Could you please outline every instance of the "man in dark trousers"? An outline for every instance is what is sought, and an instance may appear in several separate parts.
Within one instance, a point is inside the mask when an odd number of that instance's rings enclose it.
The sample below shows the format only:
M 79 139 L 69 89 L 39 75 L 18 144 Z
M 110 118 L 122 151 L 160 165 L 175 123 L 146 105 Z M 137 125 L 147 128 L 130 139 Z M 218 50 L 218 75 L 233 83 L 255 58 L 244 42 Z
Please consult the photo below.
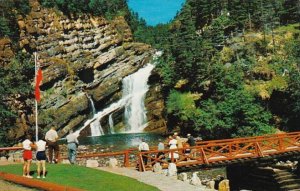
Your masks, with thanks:
M 55 129 L 55 127 L 51 127 L 51 129 L 46 133 L 45 138 L 46 141 L 48 146 L 49 162 L 50 163 L 56 163 L 58 162 L 59 154 L 59 146 L 57 142 L 58 138 L 58 135 Z M 53 154 L 54 152 L 54 156 L 53 158 Z
M 196 143 L 194 138 L 191 134 L 187 134 L 187 139 L 188 137 L 187 143 L 188 143 L 190 147 L 192 147 L 196 146 Z M 190 151 L 192 156 L 195 157 L 196 155 L 195 151 L 196 153 L 196 149 L 191 149 Z

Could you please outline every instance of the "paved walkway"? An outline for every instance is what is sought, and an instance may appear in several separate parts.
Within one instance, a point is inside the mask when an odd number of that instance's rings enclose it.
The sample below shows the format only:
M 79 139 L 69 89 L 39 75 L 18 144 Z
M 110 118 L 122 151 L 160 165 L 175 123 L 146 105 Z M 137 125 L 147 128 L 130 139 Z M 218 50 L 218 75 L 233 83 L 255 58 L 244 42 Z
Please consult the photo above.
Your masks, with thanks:
M 209 189 L 204 186 L 196 186 L 192 185 L 187 182 L 185 182 L 178 180 L 174 177 L 169 177 L 162 174 L 158 174 L 150 171 L 142 172 L 136 171 L 135 169 L 125 168 L 117 168 L 101 167 L 96 168 L 98 169 L 109 172 L 114 173 L 121 175 L 130 177 L 135 179 L 139 181 L 153 186 L 156 187 L 162 191 L 171 191 L 169 190 L 176 191 L 214 191 L 210 189 Z
M 169 177 L 162 174 L 158 174 L 150 171 L 142 172 L 140 172 L 132 168 L 120 168 L 100 167 L 95 168 L 97 169 L 117 174 L 130 177 L 135 179 L 146 184 L 151 185 L 158 188 L 159 190 L 164 191 L 171 191 L 169 190 L 176 191 L 214 191 L 210 189 L 209 189 L 204 186 L 196 186 L 192 185 L 187 182 L 185 182 L 178 180 L 174 177 Z M 0 181 L 0 187 L 2 191 L 4 187 L 6 191 L 34 191 L 34 189 L 27 188 L 1 180 Z M 13 164 L 17 164 L 15 163 L 3 161 L 0 161 L 0 166 L 2 165 Z

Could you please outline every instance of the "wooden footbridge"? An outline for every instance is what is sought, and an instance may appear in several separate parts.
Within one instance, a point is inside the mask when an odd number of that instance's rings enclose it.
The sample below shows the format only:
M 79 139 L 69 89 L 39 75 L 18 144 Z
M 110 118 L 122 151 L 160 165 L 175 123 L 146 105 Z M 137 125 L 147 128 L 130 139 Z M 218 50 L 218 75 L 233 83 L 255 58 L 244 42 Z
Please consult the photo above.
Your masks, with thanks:
M 91 153 L 77 156 L 77 158 L 83 158 L 108 157 L 120 155 L 124 155 L 124 167 L 134 166 L 138 166 L 140 171 L 150 170 L 155 163 L 160 163 L 163 167 L 167 167 L 171 163 L 175 163 L 177 167 L 201 167 L 227 165 L 234 163 L 239 163 L 248 161 L 280 158 L 286 156 L 300 157 L 300 132 L 293 132 L 291 133 L 285 133 L 261 136 L 230 139 L 205 141 L 197 142 L 195 147 L 187 147 L 176 149 L 157 150 L 157 147 L 153 148 L 146 152 L 138 152 L 137 149 L 130 149 L 118 152 L 102 153 Z M 20 150 L 22 147 L 9 147 L 7 148 L 0 148 L 0 151 Z M 136 155 L 136 162 L 130 162 L 130 159 L 135 158 L 131 156 Z M 143 163 L 143 158 L 147 158 L 147 164 Z M 67 157 L 61 157 L 62 159 Z M 190 150 L 190 152 L 186 151 Z
M 168 165 L 170 163 L 175 163 L 177 167 L 209 166 L 220 165 L 226 165 L 234 163 L 239 163 L 256 159 L 272 159 L 287 156 L 300 155 L 300 132 L 295 132 L 291 133 L 286 133 L 252 137 L 230 139 L 206 141 L 197 142 L 196 146 L 193 147 L 161 151 L 155 150 L 151 150 L 147 152 L 138 152 L 138 158 L 139 170 L 144 171 L 151 168 L 155 163 L 159 162 L 163 167 Z M 142 157 L 147 157 L 148 161 L 145 165 Z M 187 149 L 191 149 L 187 154 Z M 160 151 L 163 155 L 158 155 Z

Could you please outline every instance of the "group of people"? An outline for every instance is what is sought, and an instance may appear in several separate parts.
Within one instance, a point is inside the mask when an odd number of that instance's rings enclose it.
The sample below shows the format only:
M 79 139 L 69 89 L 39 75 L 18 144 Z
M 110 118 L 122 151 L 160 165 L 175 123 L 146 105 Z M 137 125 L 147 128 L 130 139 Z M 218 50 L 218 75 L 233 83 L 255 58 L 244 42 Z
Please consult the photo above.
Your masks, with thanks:
M 32 137 L 29 135 L 27 135 L 25 140 L 22 142 L 24 163 L 23 166 L 23 176 L 29 178 L 33 178 L 30 174 L 30 168 L 33 157 L 33 150 L 37 151 L 36 152 L 37 170 L 37 178 L 46 178 L 46 160 L 50 163 L 57 163 L 59 158 L 59 147 L 58 140 L 59 138 L 57 132 L 53 126 L 45 135 L 45 137 L 43 137 L 36 142 L 31 141 Z M 76 135 L 75 135 L 71 129 L 66 137 L 68 145 L 68 157 L 71 164 L 74 164 L 76 159 L 76 153 L 77 147 L 79 143 Z M 46 146 L 48 149 L 48 158 L 46 155 Z
M 180 152 L 183 152 L 188 155 L 193 151 L 189 148 L 197 145 L 194 137 L 190 134 L 187 134 L 187 139 L 183 139 L 177 134 L 179 133 L 173 133 L 175 134 L 169 136 L 165 143 L 160 139 L 157 147 L 158 151 L 157 158 L 161 158 L 159 159 L 165 158 L 165 154 L 161 151 L 165 150 L 165 144 L 168 148 L 169 149 L 178 149 L 185 148 Z M 144 139 L 141 139 L 141 142 L 138 147 L 139 151 L 144 152 L 149 151 L 149 147 L 148 143 L 146 143 Z M 173 159 L 172 158 L 176 160 L 179 158 L 179 154 L 176 150 L 175 152 L 170 152 L 168 156 L 169 159 Z M 148 156 L 145 154 L 143 155 L 142 156 L 142 160 L 145 166 L 146 165 L 147 165 L 148 160 Z
M 174 133 L 174 135 L 169 137 L 168 141 L 169 149 L 182 149 L 182 150 L 178 151 L 180 152 L 173 152 L 169 153 L 169 158 L 174 158 L 176 161 L 179 157 L 179 153 L 183 153 L 183 152 L 187 155 L 188 155 L 193 151 L 189 148 L 195 146 L 196 146 L 196 142 L 194 137 L 190 134 L 187 134 L 187 140 L 182 139 L 178 134 L 179 133 Z M 185 148 L 183 149 L 181 148 Z

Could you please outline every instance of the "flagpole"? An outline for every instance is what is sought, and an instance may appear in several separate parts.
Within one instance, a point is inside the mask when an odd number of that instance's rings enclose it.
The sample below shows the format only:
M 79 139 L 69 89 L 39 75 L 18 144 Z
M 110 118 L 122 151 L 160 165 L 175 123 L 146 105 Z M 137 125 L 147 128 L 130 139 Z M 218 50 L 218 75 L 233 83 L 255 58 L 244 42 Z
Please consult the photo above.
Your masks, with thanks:
M 35 116 L 36 120 L 35 118 L 36 122 L 36 136 L 35 134 L 36 138 L 36 143 L 38 140 L 38 104 L 36 98 L 35 100 Z M 35 81 L 37 80 L 36 75 L 37 77 L 37 54 L 38 53 L 34 52 L 35 68 Z

